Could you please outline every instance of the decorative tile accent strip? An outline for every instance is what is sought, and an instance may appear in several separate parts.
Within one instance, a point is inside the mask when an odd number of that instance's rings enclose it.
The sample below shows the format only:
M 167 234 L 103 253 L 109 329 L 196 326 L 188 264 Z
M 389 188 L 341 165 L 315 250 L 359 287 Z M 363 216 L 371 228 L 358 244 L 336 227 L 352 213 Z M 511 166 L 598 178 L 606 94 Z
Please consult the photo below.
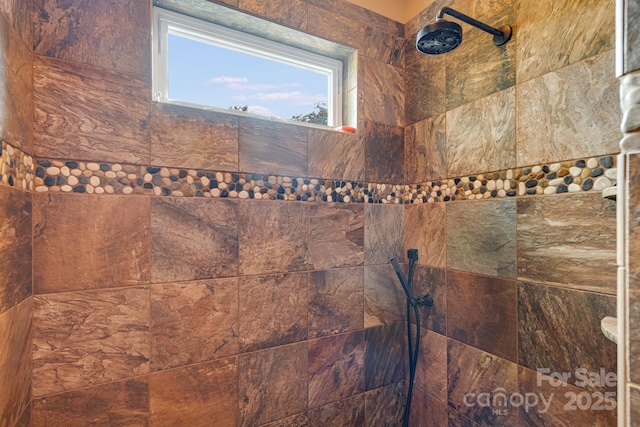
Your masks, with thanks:
M 22 151 L 12 146 L 3 140 L 0 145 L 0 153 L 1 157 L 0 168 L 0 185 L 6 185 L 27 190 L 33 190 L 33 186 L 34 176 L 33 172 L 34 168 L 33 158 Z
M 96 194 L 130 194 L 156 196 L 196 197 L 308 201 L 403 204 L 443 202 L 462 200 L 497 198 L 600 190 L 614 185 L 616 173 L 614 156 L 604 157 L 535 166 L 409 185 L 399 185 L 329 180 L 312 178 L 201 170 L 118 164 L 40 159 L 36 161 L 35 180 L 35 192 L 68 192 Z

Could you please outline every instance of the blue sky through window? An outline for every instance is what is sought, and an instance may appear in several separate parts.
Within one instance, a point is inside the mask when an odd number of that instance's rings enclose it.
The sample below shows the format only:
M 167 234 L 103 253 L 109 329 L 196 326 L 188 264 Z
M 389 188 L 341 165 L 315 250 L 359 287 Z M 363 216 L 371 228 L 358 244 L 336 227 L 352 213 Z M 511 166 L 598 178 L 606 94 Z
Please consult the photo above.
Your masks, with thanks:
M 274 115 L 288 120 L 294 115 L 311 113 L 318 102 L 327 104 L 328 77 L 324 74 L 242 53 L 178 36 L 169 33 L 168 51 L 170 56 L 168 75 L 168 94 L 171 99 L 226 109 L 232 106 L 248 106 L 251 113 L 269 116 Z

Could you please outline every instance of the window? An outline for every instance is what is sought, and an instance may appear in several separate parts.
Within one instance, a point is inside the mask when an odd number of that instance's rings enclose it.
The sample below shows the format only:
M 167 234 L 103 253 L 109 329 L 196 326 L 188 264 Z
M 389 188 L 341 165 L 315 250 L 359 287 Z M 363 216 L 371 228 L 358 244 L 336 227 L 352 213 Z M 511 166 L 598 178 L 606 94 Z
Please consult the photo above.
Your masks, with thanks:
M 246 112 L 275 119 L 293 120 L 330 126 L 342 126 L 342 105 L 343 61 L 318 54 L 170 11 L 154 7 L 153 66 L 153 95 L 155 101 L 199 106 L 220 111 Z

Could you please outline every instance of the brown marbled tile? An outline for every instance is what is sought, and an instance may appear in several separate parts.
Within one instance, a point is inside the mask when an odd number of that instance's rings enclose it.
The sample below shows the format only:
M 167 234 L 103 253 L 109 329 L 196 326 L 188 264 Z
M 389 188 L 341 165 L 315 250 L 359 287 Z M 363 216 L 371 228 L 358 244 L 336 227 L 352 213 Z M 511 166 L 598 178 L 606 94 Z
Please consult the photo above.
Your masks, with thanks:
M 410 183 L 416 183 L 433 180 L 446 177 L 445 149 L 446 145 L 446 136 L 445 115 L 441 114 L 429 119 L 422 120 L 405 128 L 404 160 L 405 164 L 405 182 Z
M 365 337 L 364 330 L 331 336 L 309 341 L 308 348 L 309 396 L 309 408 L 313 408 L 364 392 L 364 363 Z
M 631 427 L 636 427 L 640 426 L 640 389 L 635 386 L 630 384 L 628 387 L 629 399 L 629 415 L 631 422 Z
M 7 426 L 13 426 L 18 420 L 27 407 L 31 399 L 32 372 L 32 336 L 31 319 L 33 308 L 32 300 L 28 299 L 0 315 L 0 341 L 2 345 L 0 352 L 0 404 L 0 425 Z
M 404 381 L 399 381 L 385 386 L 365 392 L 365 426 L 371 427 L 384 426 L 401 426 L 406 399 L 405 385 Z
M 331 403 L 309 410 L 309 426 L 317 426 L 354 427 L 360 427 L 364 425 L 365 417 L 365 396 L 364 393 Z
M 33 390 L 34 396 L 42 396 L 149 373 L 149 290 L 145 288 L 120 289 L 76 292 L 44 295 L 34 298 L 33 333 Z
M 156 104 L 150 119 L 151 149 L 151 165 L 183 168 L 234 171 L 238 171 L 238 117 L 195 108 L 190 108 L 165 104 Z
M 504 199 L 477 202 L 473 201 L 447 204 L 447 267 L 451 269 L 471 272 L 485 275 L 509 278 L 516 278 L 516 223 L 516 205 L 515 200 Z
M 320 129 L 308 129 L 308 138 L 309 161 L 308 170 L 309 176 L 330 179 L 358 181 L 364 181 L 365 159 L 365 147 L 362 129 L 357 135 Z
M 144 1 L 117 0 L 109 3 L 95 2 L 88 0 L 34 0 L 34 52 L 41 55 L 147 76 L 150 70 L 151 12 L 149 3 Z
M 388 263 L 391 258 L 397 258 L 400 262 L 404 259 L 403 254 L 403 206 L 393 205 L 371 204 L 365 204 L 365 265 L 384 264 Z
M 384 265 L 366 266 L 364 269 L 364 321 L 365 327 L 369 327 L 392 323 L 400 321 L 404 319 L 405 301 L 405 295 L 397 276 L 391 264 Z
M 239 209 L 239 274 L 244 275 L 249 275 L 303 270 L 307 268 L 308 236 L 308 206 L 304 203 L 283 203 L 275 201 L 260 201 L 256 203 L 251 201 L 241 203 Z
M 32 197 L 30 193 L 1 186 L 0 191 L 0 272 L 0 314 L 19 303 L 32 294 L 32 230 L 31 226 L 32 218 Z
M 367 58 L 370 58 L 395 67 L 403 68 L 405 55 L 404 44 L 405 42 L 403 38 L 397 37 L 392 35 L 387 32 L 377 30 L 372 27 L 366 27 L 364 31 L 365 45 L 364 53 Z
M 517 273 L 520 280 L 530 281 L 611 294 L 616 294 L 616 220 L 615 203 L 602 198 L 600 192 L 522 199 L 517 200 Z
M 238 272 L 238 206 L 236 201 L 195 198 L 154 198 L 151 203 L 151 242 L 152 248 L 151 277 L 153 283 L 235 276 Z
M 403 170 L 404 166 L 404 132 L 402 127 L 392 126 L 367 121 L 365 124 L 365 175 L 368 182 L 385 183 L 398 183 L 403 182 L 404 178 Z
M 150 297 L 151 321 L 150 325 L 151 339 L 151 370 L 153 371 L 210 360 L 237 354 L 239 350 L 238 333 L 238 278 L 223 279 L 158 285 L 150 287 Z
M 365 329 L 365 389 L 370 390 L 400 381 L 404 378 L 404 368 L 405 346 L 404 337 L 406 334 L 406 324 L 400 322 L 392 324 L 379 326 Z
M 310 427 L 309 418 L 306 412 L 304 412 L 270 423 L 261 425 L 261 427 Z
M 239 288 L 239 339 L 241 352 L 246 352 L 306 340 L 308 336 L 308 275 L 304 272 L 271 275 L 243 277 L 240 281 Z
M 309 242 L 308 251 L 309 269 L 322 270 L 340 267 L 346 267 L 363 265 L 364 259 L 364 204 L 316 203 L 312 203 L 309 207 Z
M 478 427 L 479 425 L 473 421 L 462 415 L 455 410 L 449 407 L 448 412 L 448 427 Z
M 640 154 L 630 154 L 627 156 L 628 180 L 628 215 L 627 226 L 629 230 L 628 245 L 628 258 L 627 265 L 628 273 L 629 289 L 633 291 L 640 291 Z
M 31 51 L 4 15 L 0 14 L 0 50 L 3 60 L 0 69 L 2 84 L 0 91 L 0 138 L 8 142 L 15 147 L 32 154 L 33 124 L 33 61 Z M 4 1 L 3 9 L 10 5 L 18 7 L 14 12 L 16 18 L 23 15 L 18 15 L 26 6 L 21 3 L 15 4 Z
M 337 14 L 346 18 L 371 26 L 376 29 L 390 33 L 398 37 L 402 37 L 402 24 L 392 20 L 387 17 L 358 5 L 347 0 L 306 0 L 309 4 L 332 11 Z
M 421 388 L 416 386 L 413 390 L 412 401 L 409 420 L 410 425 L 419 425 L 426 424 L 430 427 L 448 427 L 448 410 L 446 404 L 432 396 Z M 445 344 L 445 359 L 444 374 L 446 379 L 446 341 Z M 446 384 L 445 386 L 445 394 L 446 392 Z
M 631 381 L 638 383 L 640 380 L 640 292 L 631 289 L 628 294 L 628 300 L 629 312 L 626 326 L 629 334 L 627 350 L 629 354 L 629 377 Z
M 3 0 L 0 4 L 0 12 L 5 16 L 9 23 L 13 26 L 24 42 L 30 49 L 33 44 L 33 4 L 34 0 Z
M 240 411 L 240 426 L 254 426 L 264 424 L 299 413 L 307 409 L 307 377 L 307 343 L 305 342 L 240 355 L 238 359 Z
M 424 55 L 415 48 L 416 32 L 406 40 L 405 51 L 405 112 L 407 124 L 413 124 L 445 112 L 446 108 L 446 62 L 445 55 Z M 435 17 L 435 13 L 431 19 Z
M 615 427 L 617 423 L 616 400 L 604 400 L 572 385 L 565 384 L 553 386 L 558 380 L 536 372 L 523 367 L 518 368 L 520 392 L 523 396 L 529 396 L 531 407 L 524 405 L 510 410 L 519 410 L 519 425 L 525 427 L 533 426 L 540 427 L 546 426 L 563 427 L 583 426 L 604 427 Z M 592 401 L 585 406 L 581 406 L 588 402 L 587 398 Z M 574 395 L 577 399 L 573 400 Z
M 322 7 L 317 7 L 311 3 L 308 7 L 308 33 L 324 39 L 329 40 L 364 51 L 366 46 L 365 31 L 366 27 L 362 23 L 344 16 L 331 9 L 326 9 Z
M 14 427 L 31 427 L 31 415 L 32 409 L 31 411 L 32 406 L 30 402 L 25 409 L 18 420 L 17 421 Z
M 509 88 L 446 112 L 447 133 L 446 142 L 446 158 L 447 176 L 456 176 L 471 175 L 484 172 L 508 169 L 515 166 L 516 124 L 516 103 L 515 88 Z
M 515 280 L 502 279 L 455 271 L 449 271 L 447 275 L 447 336 L 467 344 L 517 363 L 517 339 L 518 335 L 517 324 L 518 314 L 517 289 Z
M 251 119 L 239 118 L 239 170 L 263 173 L 306 176 L 308 165 L 308 156 L 307 129 L 301 126 L 290 124 L 277 123 L 259 119 Z
M 494 45 L 492 36 L 476 28 L 463 24 L 463 44 L 446 55 L 446 89 L 447 109 L 452 109 L 515 85 L 516 79 L 516 53 L 518 30 L 514 30 L 514 35 L 508 43 L 499 48 Z M 496 28 L 506 24 L 515 27 L 514 0 L 483 2 L 463 0 L 454 2 L 454 8 Z
M 307 27 L 308 13 L 308 8 L 307 3 L 302 0 L 238 0 L 238 8 L 249 13 L 260 16 L 269 20 L 274 21 L 299 30 L 305 31 Z
M 419 306 L 421 326 L 441 334 L 446 334 L 446 318 L 447 314 L 446 291 L 445 270 L 416 265 L 412 286 L 415 298 L 421 297 L 428 293 L 432 296 L 434 303 L 431 307 L 423 306 Z
M 604 53 L 519 85 L 517 101 L 517 165 L 522 166 L 557 161 L 563 159 L 576 159 L 619 152 L 620 128 L 621 116 L 619 98 L 619 83 L 614 74 L 614 51 L 610 50 Z
M 91 195 L 37 194 L 33 198 L 34 249 L 33 253 L 34 271 L 34 293 L 60 292 L 74 290 L 128 286 L 148 283 L 150 278 L 150 204 L 150 199 L 132 197 L 126 198 Z
M 40 398 L 33 400 L 31 427 L 41 427 L 97 426 L 120 426 L 145 427 L 149 425 L 149 384 L 146 376 L 123 381 L 110 383 Z
M 237 380 L 238 370 L 236 357 L 226 358 L 195 365 L 154 373 L 149 376 L 149 393 L 150 425 L 189 426 L 221 426 L 236 427 L 238 419 L 238 384 Z
M 34 154 L 39 157 L 148 164 L 150 147 L 147 123 L 149 108 L 149 78 L 64 61 L 34 56 Z
M 616 303 L 614 297 L 584 292 L 576 290 L 560 289 L 552 287 L 521 282 L 518 288 L 518 303 L 519 307 L 518 324 L 518 341 L 519 363 L 531 369 L 547 368 L 552 372 L 568 372 L 573 373 L 580 368 L 584 368 L 591 372 L 600 372 L 601 367 L 607 372 L 616 372 L 616 345 L 605 337 L 601 331 L 600 320 L 606 316 L 616 316 Z M 615 391 L 615 386 L 612 390 L 596 387 L 585 387 L 601 391 Z M 573 374 L 568 383 L 573 384 L 576 379 Z
M 405 109 L 404 70 L 390 65 L 365 57 L 363 61 L 364 69 L 364 87 L 363 89 L 365 101 L 364 112 L 364 119 L 373 122 L 395 126 L 404 126 L 405 122 L 404 107 Z
M 361 329 L 365 326 L 363 314 L 364 310 L 364 270 L 361 266 L 324 271 L 309 272 L 309 332 L 309 339 Z
M 422 329 L 421 333 L 420 348 L 414 383 L 415 388 L 421 388 L 427 393 L 434 397 L 441 402 L 447 402 L 447 339 L 445 336 L 429 330 Z
M 404 246 L 405 254 L 408 249 L 418 249 L 418 264 L 440 268 L 446 267 L 446 212 L 444 203 L 424 203 L 405 206 L 404 213 Z
M 517 48 L 517 81 L 520 83 L 577 62 L 610 49 L 614 47 L 615 9 L 615 0 L 607 0 L 586 2 L 575 0 L 558 3 L 553 0 L 527 0 L 516 2 L 516 31 L 518 39 Z
M 480 393 L 491 393 L 498 388 L 504 389 L 503 393 L 507 395 L 518 392 L 518 365 L 470 346 L 450 339 L 448 343 L 448 406 L 482 426 L 517 426 L 518 415 L 517 411 L 508 410 L 508 414 L 501 415 L 492 411 L 502 409 L 502 407 L 481 406 L 475 400 Z

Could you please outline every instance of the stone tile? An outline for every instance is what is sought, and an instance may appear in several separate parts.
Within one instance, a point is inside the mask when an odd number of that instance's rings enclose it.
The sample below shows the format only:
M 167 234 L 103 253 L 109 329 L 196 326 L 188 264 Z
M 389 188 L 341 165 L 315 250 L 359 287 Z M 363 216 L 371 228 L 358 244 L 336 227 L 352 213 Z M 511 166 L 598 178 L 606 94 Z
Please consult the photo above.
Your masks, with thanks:
M 447 268 L 492 276 L 515 278 L 516 274 L 515 256 L 516 242 L 516 227 L 515 223 L 516 205 L 515 200 L 504 199 L 478 202 L 460 202 L 447 205 Z
M 25 409 L 20 417 L 17 421 L 15 425 L 15 427 L 31 427 L 31 401 L 28 406 Z
M 626 24 L 624 28 L 624 64 L 623 73 L 629 73 L 640 69 L 640 51 L 636 48 L 640 42 L 640 29 L 635 25 Z M 626 21 L 628 23 L 636 22 L 640 16 L 640 4 L 635 1 L 624 2 Z
M 413 124 L 438 115 L 445 112 L 447 108 L 446 89 L 446 60 L 445 55 L 432 56 L 423 54 L 416 49 L 415 44 L 418 29 L 411 37 L 407 39 L 405 47 L 405 111 L 407 124 Z M 429 19 L 435 18 L 435 11 Z
M 243 277 L 240 281 L 239 290 L 239 338 L 241 352 L 246 352 L 306 340 L 308 336 L 308 275 L 304 272 L 272 275 Z
M 448 427 L 476 427 L 479 425 L 474 422 L 450 408 L 449 407 L 448 414 Z
M 309 207 L 309 246 L 308 250 L 309 268 L 315 270 L 322 270 L 340 267 L 346 267 L 363 265 L 364 259 L 364 204 L 316 203 L 312 203 Z
M 0 397 L 0 425 L 12 426 L 17 423 L 22 413 L 27 407 L 31 399 L 32 372 L 32 343 L 31 320 L 33 308 L 32 300 L 28 299 L 0 315 L 0 341 L 2 345 L 0 352 Z
M 365 339 L 364 330 L 331 336 L 310 341 L 308 345 L 309 397 L 309 407 L 313 408 L 359 394 L 364 392 L 364 367 Z
M 382 426 L 401 426 L 406 398 L 404 381 L 400 381 L 386 386 L 365 392 L 365 426 L 371 427 Z
M 630 413 L 631 427 L 637 427 L 640 423 L 639 424 L 640 418 L 640 389 L 632 385 L 629 385 L 630 405 Z
M 345 16 L 339 13 L 334 9 L 327 9 L 319 5 L 313 5 L 313 2 L 309 2 L 308 11 L 308 32 L 313 35 L 364 51 L 366 44 L 365 32 L 366 28 L 363 23 Z
M 11 189 L 2 185 L 0 189 L 0 270 L 2 274 L 0 278 L 0 314 L 21 302 L 32 294 L 32 197 L 29 192 Z
M 309 157 L 308 174 L 312 177 L 321 177 L 327 179 L 359 181 L 364 181 L 365 159 L 365 147 L 362 129 L 357 135 L 320 129 L 308 129 L 308 143 Z
M 238 171 L 238 117 L 195 108 L 190 108 L 165 104 L 157 104 L 154 109 L 150 121 L 151 147 L 151 165 L 183 168 L 234 171 Z
M 638 383 L 640 380 L 640 331 L 639 327 L 640 323 L 640 293 L 634 290 L 630 290 L 628 296 L 629 297 L 628 301 L 629 311 L 627 323 L 627 328 L 629 336 L 627 349 L 629 356 L 629 374 L 628 374 L 631 381 Z
M 233 357 L 151 374 L 149 377 L 150 425 L 195 426 L 226 426 L 233 427 L 237 426 L 238 416 L 237 406 L 238 398 L 237 367 L 236 358 Z
M 615 203 L 603 199 L 600 192 L 565 195 L 561 197 L 539 197 L 519 199 L 517 203 L 517 255 L 518 279 L 604 293 L 616 294 L 616 222 Z
M 302 0 L 238 0 L 238 7 L 239 9 L 285 25 L 290 27 L 304 31 L 307 27 L 307 19 L 308 15 L 307 4 Z
M 404 367 L 405 347 L 404 336 L 406 335 L 405 326 L 402 322 L 365 329 L 365 389 L 370 390 L 401 381 L 404 377 Z
M 86 289 L 121 287 L 148 283 L 150 278 L 150 227 L 148 221 L 150 214 L 150 200 L 141 198 L 106 197 L 93 195 L 35 194 L 33 201 L 34 243 L 33 259 L 34 265 L 34 293 L 47 293 Z
M 36 54 L 147 76 L 150 70 L 150 22 L 151 12 L 148 2 L 119 0 L 108 5 L 84 0 L 56 1 L 34 0 L 34 7 L 34 49 Z M 119 28 L 117 32 L 111 31 L 115 27 Z
M 520 393 L 524 396 L 536 395 L 537 399 L 529 396 L 531 407 L 521 406 L 517 409 L 512 407 L 508 410 L 519 410 L 520 425 L 524 427 L 533 426 L 545 426 L 570 427 L 574 426 L 615 427 L 617 423 L 616 404 L 615 400 L 603 400 L 586 392 L 582 389 L 566 384 L 554 386 L 559 380 L 519 366 L 518 370 L 520 389 Z M 577 405 L 584 405 L 587 394 L 592 400 L 586 407 Z M 573 399 L 574 395 L 577 399 Z
M 496 47 L 493 42 L 493 36 L 462 23 L 464 37 L 461 45 L 446 56 L 446 89 L 447 109 L 452 109 L 467 103 L 478 100 L 486 96 L 503 90 L 515 85 L 516 79 L 516 49 L 519 31 L 514 29 L 514 37 L 506 44 L 501 47 Z M 514 0 L 495 2 L 478 2 L 466 0 L 454 2 L 454 8 L 496 28 L 506 24 L 515 27 Z
M 518 391 L 518 365 L 470 346 L 453 340 L 448 340 L 448 406 L 481 426 L 513 426 L 518 425 L 518 411 L 508 411 L 508 415 L 499 415 L 492 412 L 495 408 L 488 406 L 479 406 L 475 400 L 480 393 L 492 393 L 498 388 L 502 388 L 507 396 Z
M 310 427 L 309 420 L 308 416 L 306 412 L 303 412 L 298 414 L 276 421 L 267 424 L 263 424 L 262 427 Z
M 238 278 L 223 279 L 158 285 L 150 287 L 151 309 L 151 370 L 153 371 L 195 363 L 237 354 L 239 350 L 238 333 Z
M 369 121 L 392 126 L 404 126 L 405 122 L 404 107 L 405 106 L 404 73 L 403 69 L 374 60 L 365 57 L 363 61 L 365 78 L 363 91 L 365 100 L 364 119 Z
M 449 271 L 447 275 L 447 336 L 516 363 L 517 361 L 517 341 L 518 333 L 517 326 L 518 312 L 517 289 L 515 280 L 501 279 L 454 271 Z
M 400 262 L 404 259 L 403 254 L 403 214 L 404 208 L 401 206 L 393 206 L 377 204 L 365 204 L 365 265 L 382 264 L 388 263 L 391 258 L 397 258 Z
M 149 79 L 145 76 L 139 76 L 63 61 L 45 58 L 35 55 L 34 60 L 34 154 L 39 157 L 145 164 L 149 164 L 149 135 L 147 124 L 149 109 Z
M 421 319 L 421 326 L 428 329 L 444 335 L 447 331 L 446 324 L 447 311 L 446 292 L 445 270 L 433 268 L 417 265 L 414 273 L 413 282 L 413 290 L 414 296 L 419 297 L 423 296 L 428 293 L 432 296 L 434 303 L 431 307 L 422 306 L 419 308 Z
M 573 373 L 580 368 L 584 368 L 591 372 L 600 372 L 601 367 L 607 372 L 616 372 L 616 345 L 607 339 L 601 331 L 600 320 L 606 316 L 616 316 L 616 303 L 614 297 L 573 290 L 563 289 L 521 282 L 518 288 L 518 303 L 519 307 L 518 322 L 519 335 L 518 339 L 519 359 L 520 364 L 533 370 L 546 368 L 553 372 L 568 372 Z M 573 374 L 568 383 L 574 384 L 576 378 Z
M 423 120 L 416 123 L 405 128 L 405 144 L 404 148 L 405 174 L 405 182 L 410 183 L 417 183 L 427 181 L 435 180 L 446 177 L 445 149 L 446 137 L 445 115 L 441 114 L 429 119 Z
M 364 269 L 364 301 L 365 305 L 364 316 L 365 327 L 370 327 L 402 321 L 404 318 L 405 302 L 406 298 L 404 292 L 396 274 L 391 264 L 386 265 L 366 266 Z
M 517 104 L 517 165 L 522 166 L 539 164 L 566 159 L 578 159 L 593 156 L 615 153 L 619 151 L 618 143 L 621 137 L 619 126 L 621 119 L 619 100 L 619 82 L 614 76 L 614 52 L 610 50 L 599 55 L 519 85 Z
M 304 176 L 308 175 L 308 143 L 307 128 L 297 125 L 271 122 L 267 120 L 239 118 L 239 167 L 240 171 L 287 175 Z
M 33 6 L 33 0 L 4 0 L 0 2 L 0 11 L 17 32 L 27 46 L 31 47 L 33 44 L 33 26 L 32 22 Z
M 516 117 L 516 103 L 515 88 L 501 91 L 446 112 L 447 133 L 446 144 L 446 163 L 448 176 L 460 176 L 507 169 L 515 167 Z
M 418 249 L 418 264 L 423 265 L 440 268 L 446 268 L 446 212 L 444 203 L 424 203 L 422 204 L 414 204 L 405 206 L 404 213 L 404 248 L 405 254 L 408 249 Z
M 640 154 L 630 154 L 627 156 L 628 180 L 628 215 L 627 226 L 629 230 L 628 245 L 628 258 L 627 263 L 629 285 L 629 289 L 636 291 L 640 291 Z
M 152 262 L 151 267 L 151 279 L 154 283 L 236 276 L 238 272 L 238 206 L 236 201 L 191 198 L 153 198 L 151 205 Z
M 32 145 L 33 133 L 33 60 L 29 46 L 20 37 L 19 33 L 15 31 L 5 17 L 0 14 L 0 50 L 3 59 L 0 71 L 2 78 L 2 88 L 0 88 L 0 138 L 8 142 L 15 147 L 23 150 L 31 154 L 33 149 Z M 10 2 L 4 1 L 1 7 L 5 9 L 18 8 L 11 11 L 14 18 L 18 19 L 22 17 L 21 13 L 27 5 L 14 0 Z
M 360 394 L 351 397 L 309 410 L 309 426 L 330 426 L 353 427 L 359 427 L 364 425 L 365 419 L 365 394 Z
M 364 269 L 359 267 L 322 271 L 309 272 L 309 339 L 362 329 L 364 325 L 364 294 L 363 290 L 364 284 Z
M 145 427 L 149 425 L 149 384 L 146 376 L 122 381 L 110 383 L 40 398 L 34 399 L 32 413 L 32 427 L 48 426 L 60 427 L 93 425 L 97 426 L 120 425 Z
M 241 203 L 239 209 L 239 274 L 245 275 L 261 274 L 305 270 L 308 265 L 307 257 L 308 247 L 308 204 L 299 203 L 261 202 L 249 202 Z
M 403 38 L 394 36 L 385 31 L 379 31 L 372 27 L 366 27 L 363 31 L 365 43 L 364 55 L 367 57 L 392 66 L 400 68 L 404 67 L 404 58 L 405 53 L 404 46 L 405 42 Z
M 430 427 L 448 427 L 448 414 L 447 405 L 434 397 L 419 387 L 414 387 L 409 421 L 411 426 L 412 425 L 428 421 Z M 446 379 L 446 341 L 445 344 L 445 365 L 443 371 Z M 445 386 L 445 394 L 446 392 L 446 384 Z
M 149 373 L 149 290 L 145 288 L 120 289 L 61 293 L 34 297 L 33 333 L 33 395 L 40 396 L 61 392 Z
M 239 355 L 238 362 L 240 401 L 240 426 L 252 426 L 265 424 L 307 410 L 307 342 L 295 344 Z
M 365 124 L 365 175 L 368 182 L 383 183 L 398 183 L 403 182 L 404 178 L 403 170 L 404 166 L 404 132 L 402 127 L 390 126 L 367 121 Z
M 447 337 L 429 330 L 422 329 L 421 333 L 420 348 L 414 383 L 414 391 L 419 388 L 423 389 L 427 393 L 442 402 L 447 402 Z M 414 404 L 419 405 L 416 401 Z
M 527 0 L 516 2 L 518 49 L 517 60 L 517 79 L 520 83 L 577 62 L 613 48 L 614 44 L 615 14 L 615 0 L 607 0 L 586 3 L 577 0 L 567 1 L 560 4 L 552 0 L 535 1 Z
M 363 23 L 376 29 L 390 33 L 398 37 L 402 37 L 402 24 L 392 20 L 387 17 L 377 13 L 351 2 L 343 0 L 306 0 L 309 4 L 332 11 L 337 14 L 345 17 L 351 20 Z

